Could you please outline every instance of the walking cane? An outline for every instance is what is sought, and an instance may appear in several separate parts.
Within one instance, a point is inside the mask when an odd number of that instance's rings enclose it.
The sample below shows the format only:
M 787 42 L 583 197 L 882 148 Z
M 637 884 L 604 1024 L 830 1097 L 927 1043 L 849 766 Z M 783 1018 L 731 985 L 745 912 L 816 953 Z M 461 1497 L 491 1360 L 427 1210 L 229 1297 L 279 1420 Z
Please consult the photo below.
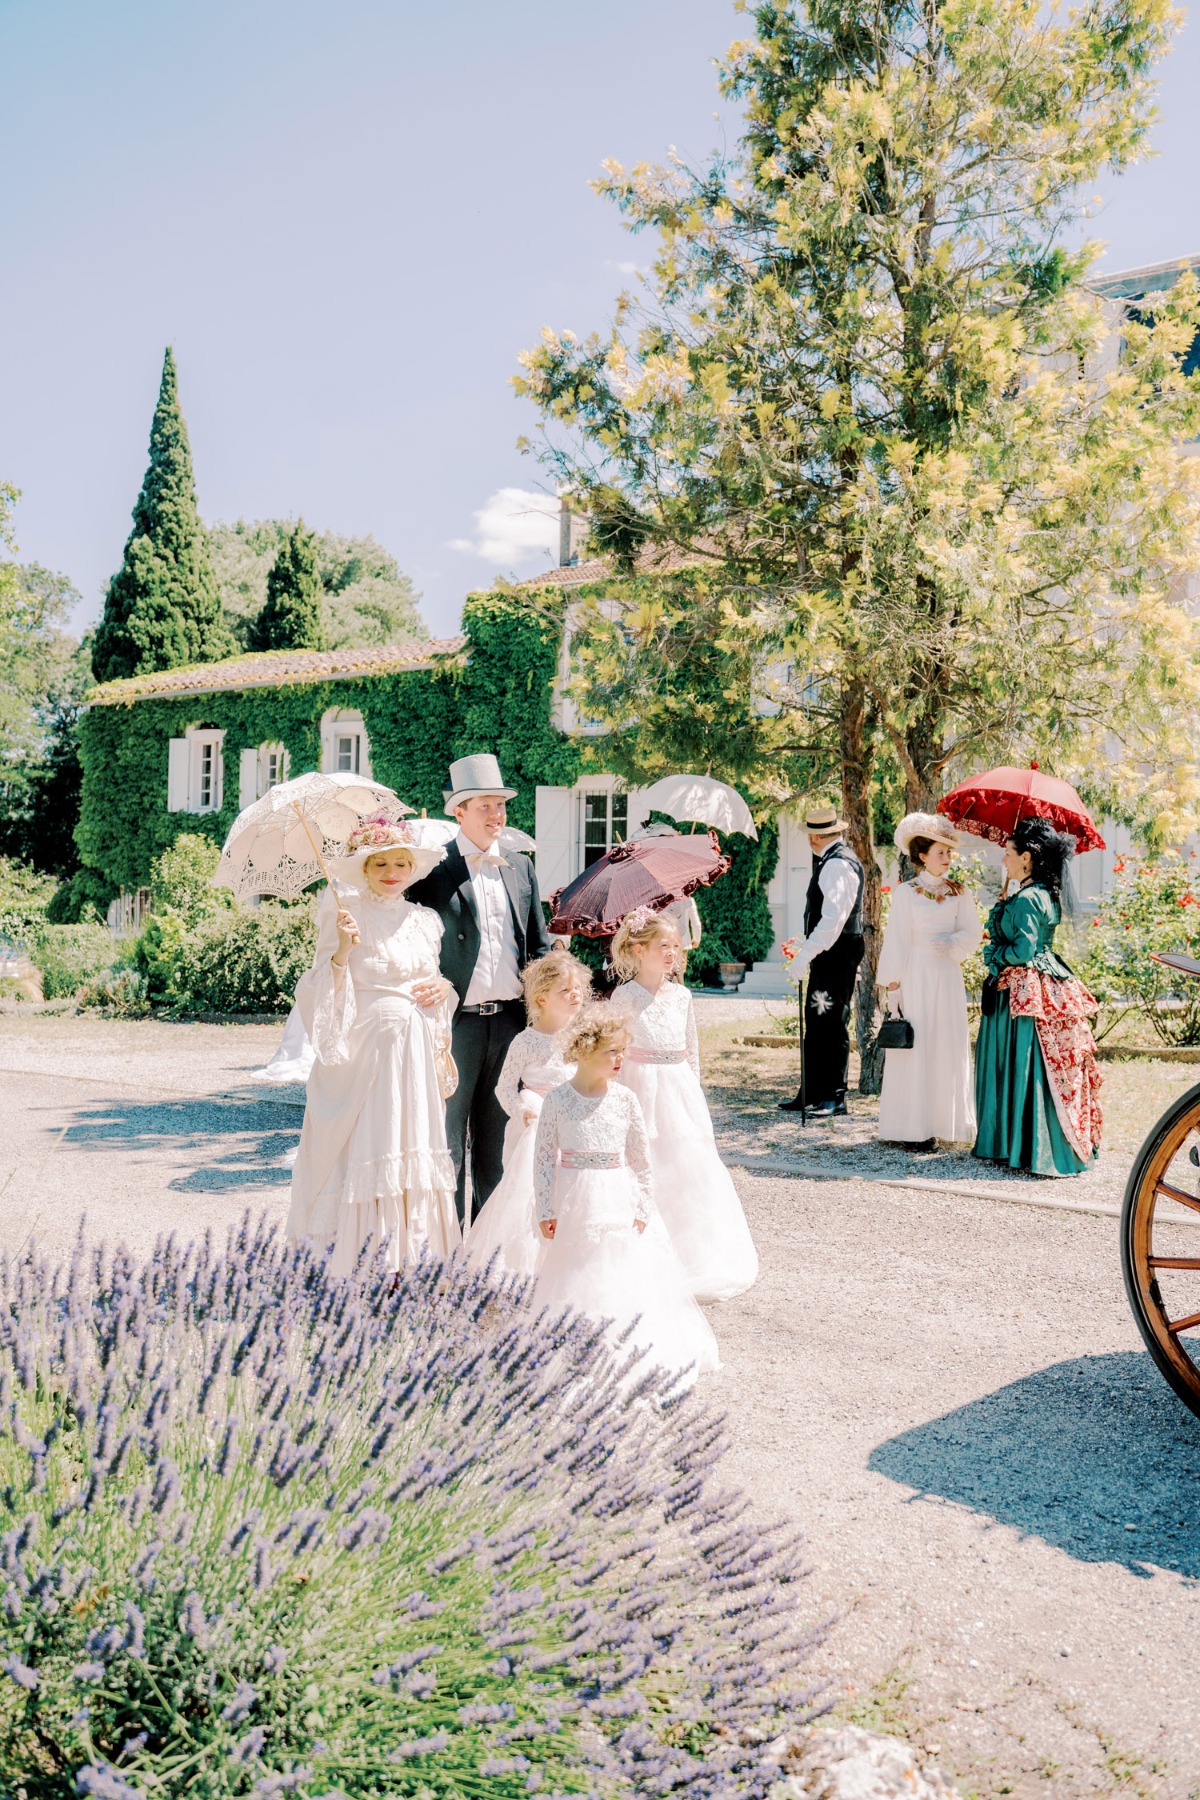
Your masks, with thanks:
M 806 1057 L 805 1046 L 805 1008 L 807 984 L 807 972 L 799 984 L 800 1034 L 800 1112 L 802 1127 L 806 1127 L 807 1119 Z

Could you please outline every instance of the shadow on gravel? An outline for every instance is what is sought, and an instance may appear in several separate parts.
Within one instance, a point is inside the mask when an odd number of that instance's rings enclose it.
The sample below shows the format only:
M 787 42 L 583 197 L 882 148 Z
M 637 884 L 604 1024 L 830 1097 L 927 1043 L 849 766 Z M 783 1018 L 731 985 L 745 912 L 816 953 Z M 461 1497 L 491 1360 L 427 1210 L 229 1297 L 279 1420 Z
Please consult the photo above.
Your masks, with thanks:
M 301 1116 L 298 1112 L 294 1126 L 281 1122 L 279 1107 L 256 1099 L 245 1102 L 216 1103 L 202 1098 L 180 1097 L 138 1102 L 109 1101 L 100 1106 L 79 1109 L 65 1133 L 65 1143 L 159 1156 L 171 1164 L 194 1161 L 195 1167 L 172 1178 L 167 1185 L 177 1192 L 218 1192 L 239 1188 L 264 1188 L 288 1185 L 292 1172 L 282 1164 L 283 1153 L 295 1145 Z
M 1151 1566 L 1200 1580 L 1200 1420 L 1186 1411 L 1143 1353 L 1125 1352 L 1058 1363 L 878 1446 L 868 1459 L 871 1470 L 916 1490 L 915 1500 L 942 1497 L 1042 1539 L 1084 1562 L 1115 1562 L 1145 1576 Z

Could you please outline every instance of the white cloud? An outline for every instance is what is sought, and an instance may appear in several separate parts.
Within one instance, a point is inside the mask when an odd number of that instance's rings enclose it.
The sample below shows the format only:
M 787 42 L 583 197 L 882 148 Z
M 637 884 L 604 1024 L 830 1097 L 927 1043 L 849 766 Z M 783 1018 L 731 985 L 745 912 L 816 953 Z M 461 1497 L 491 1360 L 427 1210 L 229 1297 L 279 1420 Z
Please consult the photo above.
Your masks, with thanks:
M 615 261 L 607 258 L 607 265 L 620 273 L 630 276 L 640 275 L 645 271 L 634 261 Z
M 506 486 L 494 492 L 474 514 L 475 532 L 472 538 L 450 540 L 449 547 L 505 568 L 537 558 L 541 560 L 557 555 L 559 540 L 559 505 L 553 495 Z

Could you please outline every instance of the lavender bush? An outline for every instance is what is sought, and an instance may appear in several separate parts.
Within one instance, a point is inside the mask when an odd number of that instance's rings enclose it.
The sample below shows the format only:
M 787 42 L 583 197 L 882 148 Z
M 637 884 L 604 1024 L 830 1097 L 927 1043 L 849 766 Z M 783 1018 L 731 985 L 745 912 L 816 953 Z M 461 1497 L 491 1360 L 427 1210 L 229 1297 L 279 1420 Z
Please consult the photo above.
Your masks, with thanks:
M 224 1247 L 161 1245 L 148 1266 L 79 1245 L 67 1269 L 26 1260 L 0 1265 L 0 1794 L 30 1800 L 64 1796 L 404 1796 L 416 1800 L 507 1800 L 507 1796 L 684 1794 L 697 1800 L 766 1795 L 777 1776 L 755 1747 L 813 1707 L 803 1667 L 816 1635 L 797 1621 L 801 1565 L 795 1544 L 759 1530 L 739 1500 L 715 1485 L 720 1425 L 692 1399 L 677 1405 L 662 1376 L 634 1379 L 582 1320 L 531 1327 L 516 1295 L 460 1261 L 409 1269 L 395 1288 L 382 1268 L 353 1283 L 330 1281 L 320 1260 L 247 1223 Z

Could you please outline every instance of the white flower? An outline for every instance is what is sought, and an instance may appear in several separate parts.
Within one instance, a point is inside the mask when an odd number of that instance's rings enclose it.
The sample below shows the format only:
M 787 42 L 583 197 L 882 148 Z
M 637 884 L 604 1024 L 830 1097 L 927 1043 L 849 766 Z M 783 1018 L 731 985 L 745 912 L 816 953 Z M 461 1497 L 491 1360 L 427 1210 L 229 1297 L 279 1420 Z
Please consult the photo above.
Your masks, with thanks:
M 811 1004 L 818 1015 L 823 1015 L 831 1009 L 833 1003 L 830 995 L 822 989 L 811 993 Z

